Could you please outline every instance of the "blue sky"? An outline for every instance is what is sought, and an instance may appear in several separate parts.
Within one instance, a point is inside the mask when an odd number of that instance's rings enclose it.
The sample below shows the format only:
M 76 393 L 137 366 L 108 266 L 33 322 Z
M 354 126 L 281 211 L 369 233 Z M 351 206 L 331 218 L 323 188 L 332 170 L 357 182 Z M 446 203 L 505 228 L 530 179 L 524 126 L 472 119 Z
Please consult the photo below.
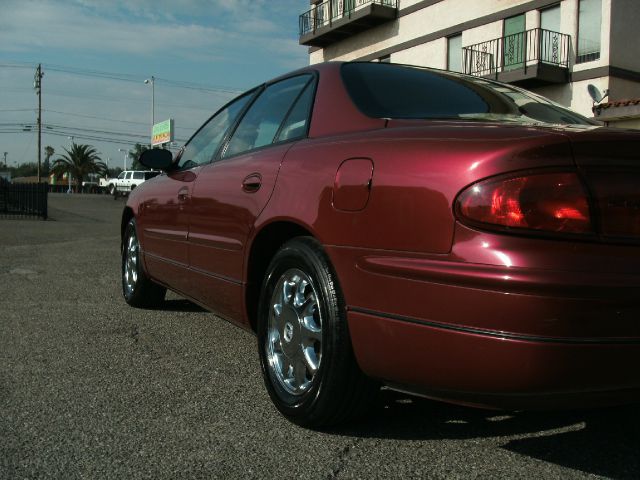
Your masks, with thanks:
M 118 148 L 129 148 L 141 136 L 148 136 L 151 122 L 151 89 L 143 80 L 155 75 L 155 122 L 171 117 L 175 120 L 177 138 L 184 140 L 219 107 L 238 93 L 275 76 L 306 65 L 309 61 L 306 48 L 298 44 L 298 17 L 310 4 L 304 0 L 2 0 L 0 20 L 0 155 L 6 151 L 9 164 L 33 161 L 37 158 L 37 136 L 23 125 L 35 124 L 37 100 L 33 87 L 33 77 L 37 63 L 43 63 L 43 121 L 44 125 L 43 146 L 50 145 L 58 152 L 70 145 L 69 134 L 74 134 L 74 141 L 94 145 L 111 166 L 122 166 L 123 155 Z M 109 138 L 111 142 L 95 140 Z

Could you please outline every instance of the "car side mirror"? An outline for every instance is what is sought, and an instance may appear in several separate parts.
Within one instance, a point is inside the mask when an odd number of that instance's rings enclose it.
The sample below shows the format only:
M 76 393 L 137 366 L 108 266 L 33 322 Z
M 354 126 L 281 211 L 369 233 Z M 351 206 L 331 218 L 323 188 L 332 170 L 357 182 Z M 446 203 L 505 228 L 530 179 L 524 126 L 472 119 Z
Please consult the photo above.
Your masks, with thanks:
M 173 155 L 169 150 L 161 149 L 150 149 L 144 151 L 140 156 L 139 161 L 141 164 L 152 169 L 157 169 L 167 171 L 173 164 Z

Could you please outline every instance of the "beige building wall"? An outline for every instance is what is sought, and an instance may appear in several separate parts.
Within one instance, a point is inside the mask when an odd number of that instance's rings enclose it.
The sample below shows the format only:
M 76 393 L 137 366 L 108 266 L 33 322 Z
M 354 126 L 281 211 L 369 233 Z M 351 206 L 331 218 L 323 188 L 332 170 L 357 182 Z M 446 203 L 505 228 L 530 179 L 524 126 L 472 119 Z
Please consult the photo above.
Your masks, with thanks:
M 444 0 L 432 4 L 419 0 L 399 0 L 400 15 L 398 19 L 360 33 L 322 49 L 310 49 L 310 64 L 333 60 L 371 60 L 387 54 L 392 62 L 447 69 L 447 36 L 462 33 L 462 48 L 501 37 L 503 33 L 504 19 L 496 19 L 496 13 L 503 17 L 524 12 L 527 30 L 540 27 L 540 10 L 560 3 L 560 33 L 570 35 L 569 67 L 573 81 L 569 83 L 532 88 L 533 91 L 571 108 L 588 117 L 592 117 L 592 101 L 587 90 L 589 83 L 594 85 L 602 92 L 610 90 L 609 100 L 640 97 L 640 40 L 637 33 L 640 26 L 640 0 L 602 0 L 601 20 L 600 59 L 575 64 L 578 39 L 579 11 L 579 0 Z M 428 5 L 406 14 L 401 13 L 410 6 L 416 8 L 421 5 Z M 424 43 L 416 44 L 423 37 L 427 38 Z M 620 73 L 620 69 L 629 71 Z
M 640 71 L 640 1 L 636 0 L 614 0 L 612 4 L 611 21 L 614 26 L 610 33 L 610 63 L 621 68 L 636 71 Z
M 409 64 L 441 69 L 446 69 L 447 46 L 447 42 L 446 38 L 441 38 L 430 42 L 395 53 L 391 54 L 390 61 L 396 63 Z
M 310 57 L 310 64 L 333 60 L 352 60 L 369 55 L 425 35 L 443 30 L 462 23 L 484 17 L 499 11 L 528 3 L 529 0 L 444 0 L 416 11 L 408 15 L 399 17 L 397 21 L 387 23 L 346 39 L 338 43 L 312 53 Z M 410 1 L 399 0 L 399 9 L 422 3 L 418 0 Z M 501 27 L 496 36 L 503 34 Z
M 562 85 L 555 85 L 536 88 L 531 90 L 562 105 L 566 106 L 579 113 L 587 117 L 593 117 L 592 106 L 593 108 L 593 102 L 588 92 L 587 86 L 591 84 L 595 85 L 602 93 L 609 88 L 611 77 L 606 76 L 597 78 L 574 82 Z

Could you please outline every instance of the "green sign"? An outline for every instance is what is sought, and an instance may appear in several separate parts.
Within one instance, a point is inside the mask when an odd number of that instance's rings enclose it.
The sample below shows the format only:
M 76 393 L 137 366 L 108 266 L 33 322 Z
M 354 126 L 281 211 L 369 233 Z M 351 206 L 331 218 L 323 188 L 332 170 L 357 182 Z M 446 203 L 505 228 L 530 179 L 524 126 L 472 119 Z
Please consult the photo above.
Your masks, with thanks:
M 173 119 L 169 119 L 162 122 L 153 125 L 152 134 L 152 145 L 159 145 L 173 141 L 174 135 L 174 123 Z

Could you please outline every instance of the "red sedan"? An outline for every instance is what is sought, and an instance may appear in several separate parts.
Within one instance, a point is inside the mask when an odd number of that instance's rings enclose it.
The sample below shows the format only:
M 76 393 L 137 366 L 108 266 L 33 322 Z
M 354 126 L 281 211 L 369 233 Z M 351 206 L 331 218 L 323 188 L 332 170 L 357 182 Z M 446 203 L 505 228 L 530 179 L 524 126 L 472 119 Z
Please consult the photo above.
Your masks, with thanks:
M 169 288 L 257 335 L 263 375 L 270 396 L 281 413 L 298 424 L 315 427 L 338 423 L 364 411 L 379 384 L 444 400 L 488 407 L 533 408 L 623 403 L 640 400 L 640 133 L 602 128 L 587 119 L 527 91 L 485 79 L 403 65 L 372 63 L 330 63 L 311 66 L 261 85 L 226 104 L 205 123 L 175 158 L 163 149 L 147 150 L 140 161 L 165 172 L 132 191 L 122 217 L 122 280 L 125 300 L 135 307 L 158 306 Z

